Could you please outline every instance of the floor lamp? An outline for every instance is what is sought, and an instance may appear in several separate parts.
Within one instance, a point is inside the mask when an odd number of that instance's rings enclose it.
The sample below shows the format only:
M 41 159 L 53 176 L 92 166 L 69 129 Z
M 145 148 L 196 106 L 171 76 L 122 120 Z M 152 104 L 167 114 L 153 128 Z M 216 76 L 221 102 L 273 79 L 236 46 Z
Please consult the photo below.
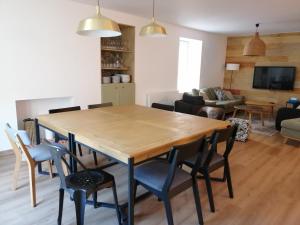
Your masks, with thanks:
M 231 71 L 230 82 L 230 91 L 231 89 L 232 79 L 233 73 L 234 71 L 238 71 L 240 67 L 240 64 L 231 63 L 227 63 L 226 65 L 226 69 L 227 71 Z

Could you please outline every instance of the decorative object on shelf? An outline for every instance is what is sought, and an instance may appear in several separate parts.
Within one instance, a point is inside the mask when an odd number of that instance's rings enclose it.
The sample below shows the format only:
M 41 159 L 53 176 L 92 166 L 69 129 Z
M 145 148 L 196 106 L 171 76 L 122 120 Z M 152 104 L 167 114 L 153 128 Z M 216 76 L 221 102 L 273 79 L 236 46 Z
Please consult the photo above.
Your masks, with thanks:
M 103 84 L 107 84 L 111 83 L 111 77 L 109 76 L 103 76 L 102 78 L 102 82 Z
M 101 15 L 100 10 L 100 0 L 98 0 L 98 4 L 96 7 L 96 16 L 90 17 L 80 21 L 77 32 L 79 35 L 95 37 L 113 37 L 120 36 L 121 32 L 118 24 L 112 20 L 108 18 Z
M 129 83 L 130 81 L 130 75 L 126 74 L 119 74 L 119 75 L 121 78 L 122 83 Z
M 231 71 L 230 81 L 230 85 L 229 89 L 231 89 L 232 79 L 233 73 L 234 71 L 238 71 L 240 67 L 240 64 L 232 63 L 227 63 L 226 65 L 226 69 L 227 71 Z
M 266 54 L 266 44 L 260 39 L 258 29 L 260 24 L 258 22 L 256 25 L 256 32 L 255 34 L 247 44 L 245 45 L 243 53 L 244 56 L 265 56 Z
M 142 28 L 140 32 L 140 36 L 158 37 L 163 37 L 167 35 L 166 29 L 161 25 L 156 22 L 155 17 L 155 0 L 153 0 L 153 4 L 152 19 L 151 23 L 148 24 L 143 27 Z
M 120 76 L 119 75 L 116 75 L 112 76 L 112 83 L 120 83 Z

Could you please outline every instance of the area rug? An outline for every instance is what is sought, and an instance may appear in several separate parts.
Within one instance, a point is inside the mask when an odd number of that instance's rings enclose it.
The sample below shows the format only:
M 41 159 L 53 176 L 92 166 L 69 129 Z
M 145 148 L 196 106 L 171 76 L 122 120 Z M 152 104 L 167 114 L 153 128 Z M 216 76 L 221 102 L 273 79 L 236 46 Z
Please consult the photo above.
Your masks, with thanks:
M 254 133 L 260 134 L 268 136 L 272 136 L 279 132 L 275 129 L 275 121 L 273 120 L 265 120 L 264 122 L 264 126 L 262 126 L 261 120 L 257 119 L 253 119 L 252 122 L 251 132 Z

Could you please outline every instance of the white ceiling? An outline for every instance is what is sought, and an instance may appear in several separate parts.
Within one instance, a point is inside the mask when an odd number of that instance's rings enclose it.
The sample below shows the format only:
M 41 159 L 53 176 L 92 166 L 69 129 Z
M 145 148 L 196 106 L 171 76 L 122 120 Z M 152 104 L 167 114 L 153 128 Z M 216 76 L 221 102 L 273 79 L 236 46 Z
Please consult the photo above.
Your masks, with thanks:
M 212 0 L 156 0 L 156 16 L 159 21 L 166 22 L 200 30 L 231 35 L 235 35 L 250 34 L 254 32 L 255 28 L 254 24 L 258 22 L 261 23 L 260 33 L 264 34 L 300 31 L 300 0 Z M 136 15 L 150 18 L 152 13 L 152 0 L 101 0 L 101 4 L 106 8 L 124 12 Z M 73 0 L 76 1 L 96 5 L 97 0 Z

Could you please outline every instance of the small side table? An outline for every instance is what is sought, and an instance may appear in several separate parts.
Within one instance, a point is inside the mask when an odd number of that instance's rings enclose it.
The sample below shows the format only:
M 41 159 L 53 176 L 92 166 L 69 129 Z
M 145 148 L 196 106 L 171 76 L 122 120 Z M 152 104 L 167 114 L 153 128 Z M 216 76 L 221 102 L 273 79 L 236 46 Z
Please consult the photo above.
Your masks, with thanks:
M 288 105 L 292 105 L 292 109 L 293 107 L 294 109 L 298 107 L 300 105 L 300 101 L 288 101 L 286 102 L 286 106 L 288 109 Z

